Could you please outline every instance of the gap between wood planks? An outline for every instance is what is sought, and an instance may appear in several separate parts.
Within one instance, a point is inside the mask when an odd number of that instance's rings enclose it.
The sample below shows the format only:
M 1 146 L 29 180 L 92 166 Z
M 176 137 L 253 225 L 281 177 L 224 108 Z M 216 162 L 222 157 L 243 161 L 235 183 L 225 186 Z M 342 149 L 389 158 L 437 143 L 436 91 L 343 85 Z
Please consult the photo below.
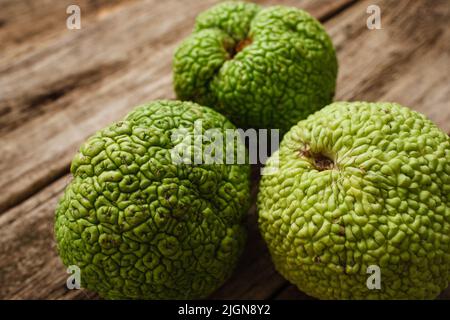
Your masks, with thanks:
M 443 16 L 420 16 L 417 11 L 433 13 L 417 3 L 406 7 L 400 3 L 379 2 L 383 12 L 389 3 L 388 16 L 384 18 L 387 35 L 379 37 L 365 30 L 366 6 L 372 3 L 368 1 L 351 7 L 326 23 L 338 50 L 340 61 L 340 78 L 337 91 L 339 99 L 370 99 L 374 100 L 391 99 L 411 106 L 431 116 L 444 128 L 449 129 L 449 113 L 446 109 L 449 91 L 444 88 L 448 77 L 440 66 L 444 61 L 440 53 L 448 49 L 448 44 L 443 41 L 429 49 L 426 44 L 436 43 L 436 34 L 445 39 L 446 31 L 442 31 Z M 55 254 L 51 228 L 56 199 L 64 187 L 69 177 L 65 176 L 19 205 L 0 216 L 0 228 L 5 235 L 0 241 L 0 283 L 4 283 L 6 288 L 0 288 L 0 296 L 18 298 L 43 296 L 43 288 L 52 288 L 47 297 L 82 298 L 82 293 L 67 292 L 64 288 L 64 272 L 56 278 L 53 273 L 56 267 L 63 268 Z M 286 297 L 286 290 L 291 290 L 286 281 L 274 271 L 267 252 L 257 231 L 255 206 L 252 206 L 249 220 L 250 236 L 247 251 L 232 278 L 212 298 L 249 298 Z M 405 30 L 395 31 L 409 20 L 417 20 L 418 16 L 423 19 L 421 28 L 411 37 L 411 24 L 406 24 Z M 163 96 L 166 92 L 165 87 L 170 86 L 170 77 L 165 77 L 162 85 L 152 86 Z M 435 21 L 439 27 L 437 31 L 429 28 L 430 21 Z M 429 99 L 435 104 L 429 109 L 422 102 Z M 33 281 L 41 280 L 43 286 L 35 288 Z M 380 48 L 384 49 L 375 55 L 373 51 Z M 390 23 L 395 24 L 393 30 L 388 27 Z M 444 8 L 437 7 L 436 11 L 442 12 Z M 400 19 L 401 13 L 407 16 Z M 256 192 L 255 185 L 252 193 Z

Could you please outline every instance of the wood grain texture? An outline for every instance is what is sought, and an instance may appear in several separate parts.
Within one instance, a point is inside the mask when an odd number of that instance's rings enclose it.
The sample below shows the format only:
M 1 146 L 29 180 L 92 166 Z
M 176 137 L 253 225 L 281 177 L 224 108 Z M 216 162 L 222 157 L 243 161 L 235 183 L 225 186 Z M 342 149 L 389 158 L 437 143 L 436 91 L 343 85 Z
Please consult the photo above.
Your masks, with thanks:
M 0 63 L 11 62 L 20 55 L 33 54 L 37 47 L 43 46 L 48 42 L 68 31 L 64 27 L 67 16 L 66 9 L 70 4 L 77 4 L 82 8 L 83 18 L 83 26 L 93 23 L 132 0 L 80 0 L 76 1 L 62 0 L 55 1 L 53 0 L 0 0 L 0 42 L 2 45 L 2 54 L 0 57 Z
M 99 6 L 88 15 L 86 24 L 80 31 L 67 31 L 65 21 L 56 23 L 56 18 L 49 13 L 51 30 L 42 27 L 36 36 L 30 34 L 25 37 L 27 45 L 10 39 L 6 55 L 0 58 L 0 213 L 0 291 L 0 298 L 29 299 L 43 298 L 60 299 L 97 298 L 94 294 L 81 290 L 70 291 L 65 288 L 66 271 L 56 255 L 52 229 L 55 205 L 70 177 L 67 173 L 70 161 L 82 141 L 94 132 L 127 113 L 134 105 L 157 98 L 174 98 L 171 85 L 171 59 L 174 48 L 191 30 L 196 14 L 217 1 L 118 1 L 110 7 Z M 340 65 L 337 100 L 396 101 L 426 114 L 445 130 L 450 131 L 449 84 L 449 47 L 448 8 L 445 1 L 420 1 L 408 3 L 397 1 L 376 1 L 382 11 L 382 30 L 367 30 L 366 25 L 366 7 L 374 1 L 311 1 L 286 1 L 282 3 L 305 8 L 317 17 L 328 20 L 324 23 L 336 46 Z M 233 298 L 260 299 L 264 298 L 295 299 L 307 298 L 276 273 L 257 229 L 256 209 L 254 205 L 249 212 L 249 237 L 244 255 L 231 279 L 213 295 L 212 299 Z M 253 198 L 257 191 L 258 172 L 255 168 L 253 175 Z M 0 37 L 10 38 L 2 32 L 10 22 L 0 27 Z
M 51 41 L 44 43 L 29 54 L 21 55 L 11 60 L 0 61 L 0 152 L 3 156 L 0 166 L 0 212 L 17 204 L 67 172 L 70 161 L 80 144 L 86 137 L 115 120 L 122 118 L 135 105 L 158 98 L 174 98 L 171 82 L 171 65 L 173 52 L 177 44 L 191 31 L 196 14 L 218 1 L 211 0 L 199 1 L 150 1 L 128 3 L 94 23 L 75 31 L 68 31 L 60 20 L 60 27 L 65 30 Z M 333 0 L 321 1 L 320 7 L 315 0 L 305 1 L 285 1 L 285 4 L 303 7 L 318 17 L 337 10 L 338 4 L 346 5 L 350 0 Z

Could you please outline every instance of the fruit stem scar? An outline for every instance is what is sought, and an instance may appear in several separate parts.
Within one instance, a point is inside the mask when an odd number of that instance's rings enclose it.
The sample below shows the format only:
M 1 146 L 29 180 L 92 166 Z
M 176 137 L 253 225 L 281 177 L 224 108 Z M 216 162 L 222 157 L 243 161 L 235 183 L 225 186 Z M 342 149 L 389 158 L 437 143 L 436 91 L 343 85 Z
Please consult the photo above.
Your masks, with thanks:
M 250 38 L 246 38 L 238 42 L 235 49 L 236 53 L 242 51 L 244 48 L 252 43 L 252 39 Z
M 232 59 L 237 53 L 238 53 L 244 49 L 246 47 L 252 43 L 252 39 L 250 38 L 247 38 L 240 40 L 233 49 L 234 49 L 232 53 L 230 55 Z
M 312 162 L 314 166 L 318 171 L 331 170 L 336 168 L 336 165 L 333 160 L 329 157 L 320 152 L 313 152 L 309 149 L 304 149 L 299 151 L 299 153 L 301 157 L 305 157 L 312 161 Z

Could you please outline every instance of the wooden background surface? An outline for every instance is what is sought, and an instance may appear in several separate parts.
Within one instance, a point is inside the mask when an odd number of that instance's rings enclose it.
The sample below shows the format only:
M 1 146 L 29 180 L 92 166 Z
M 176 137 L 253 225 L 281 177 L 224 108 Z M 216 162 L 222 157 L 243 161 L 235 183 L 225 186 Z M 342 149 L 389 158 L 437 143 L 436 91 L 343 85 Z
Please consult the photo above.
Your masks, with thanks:
M 69 291 L 65 287 L 66 271 L 56 255 L 52 229 L 55 205 L 69 179 L 69 165 L 80 144 L 95 131 L 122 117 L 135 105 L 158 98 L 174 98 L 171 82 L 171 64 L 174 47 L 191 31 L 196 14 L 218 1 L 172 0 L 168 1 L 46 0 L 0 0 L 0 299 L 73 299 L 96 298 L 95 294 L 82 290 Z M 324 23 L 336 46 L 340 66 L 336 100 L 395 101 L 426 114 L 446 132 L 450 132 L 450 5 L 448 0 L 399 1 L 395 0 L 298 0 L 274 1 L 256 1 L 263 4 L 283 3 L 305 9 Z M 256 228 L 255 206 L 249 212 L 249 237 L 246 251 L 234 275 L 212 298 L 281 299 L 309 299 L 276 273 Z M 67 30 L 66 25 L 66 9 L 69 4 L 78 4 L 81 8 L 82 30 Z M 367 6 L 377 4 L 381 9 L 382 30 L 367 30 Z M 440 296 L 450 299 L 450 290 Z

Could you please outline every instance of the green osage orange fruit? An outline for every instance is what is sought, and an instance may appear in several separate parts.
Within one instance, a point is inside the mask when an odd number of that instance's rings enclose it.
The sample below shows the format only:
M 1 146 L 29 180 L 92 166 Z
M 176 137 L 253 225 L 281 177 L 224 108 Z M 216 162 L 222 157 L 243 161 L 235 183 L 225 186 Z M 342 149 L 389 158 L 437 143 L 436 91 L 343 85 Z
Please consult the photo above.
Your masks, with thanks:
M 197 17 L 193 33 L 180 44 L 174 55 L 173 68 L 174 87 L 178 98 L 182 100 L 191 100 L 214 108 L 226 116 L 240 128 L 261 128 L 280 129 L 282 134 L 301 119 L 330 103 L 334 96 L 337 72 L 337 61 L 334 48 L 330 39 L 322 25 L 305 11 L 293 7 L 277 6 L 263 8 L 253 3 L 239 2 L 223 2 L 205 11 Z
M 259 223 L 260 231 L 268 246 L 276 269 L 287 279 L 307 294 L 322 299 L 433 299 L 448 286 L 450 277 L 450 138 L 425 116 L 395 103 L 337 102 L 326 107 L 298 123 L 284 137 L 279 150 L 269 160 L 265 169 L 267 174 L 262 177 L 258 198 Z
M 87 140 L 74 158 L 71 166 L 72 180 L 65 190 L 56 210 L 55 233 L 59 255 L 66 266 L 76 265 L 81 271 L 81 285 L 107 299 L 182 299 L 205 298 L 221 285 L 231 274 L 242 251 L 246 233 L 243 223 L 249 204 L 249 164 L 196 163 L 174 162 L 173 148 L 181 143 L 193 143 L 185 139 L 194 133 L 196 122 L 201 121 L 203 131 L 213 128 L 221 132 L 236 128 L 226 118 L 213 110 L 190 102 L 170 101 L 156 101 L 138 107 L 123 120 L 101 130 Z M 231 150 L 235 153 L 246 151 L 239 139 Z M 181 141 L 171 135 L 180 129 L 184 130 Z

